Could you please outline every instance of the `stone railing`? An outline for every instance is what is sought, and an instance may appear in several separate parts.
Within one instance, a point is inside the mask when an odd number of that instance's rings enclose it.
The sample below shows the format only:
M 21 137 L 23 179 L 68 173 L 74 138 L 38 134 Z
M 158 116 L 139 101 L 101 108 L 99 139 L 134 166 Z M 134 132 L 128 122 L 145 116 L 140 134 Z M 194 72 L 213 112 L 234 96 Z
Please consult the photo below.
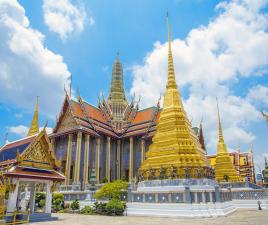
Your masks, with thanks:
M 238 190 L 236 191 L 232 190 L 232 199 L 241 200 L 252 200 L 267 199 L 268 201 L 268 190 L 262 189 L 264 190 L 259 190 L 255 189 L 253 190 Z

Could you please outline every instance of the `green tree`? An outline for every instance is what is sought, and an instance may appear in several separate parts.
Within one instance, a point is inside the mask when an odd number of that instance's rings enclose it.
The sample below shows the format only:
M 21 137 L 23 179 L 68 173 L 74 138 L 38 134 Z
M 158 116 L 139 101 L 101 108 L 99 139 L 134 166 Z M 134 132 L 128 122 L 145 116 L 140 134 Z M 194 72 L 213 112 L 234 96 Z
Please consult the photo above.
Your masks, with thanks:
M 102 186 L 96 193 L 95 197 L 99 200 L 100 199 L 115 199 L 120 200 L 120 198 L 122 194 L 127 192 L 128 183 L 125 181 L 117 180 L 111 183 L 107 183 Z

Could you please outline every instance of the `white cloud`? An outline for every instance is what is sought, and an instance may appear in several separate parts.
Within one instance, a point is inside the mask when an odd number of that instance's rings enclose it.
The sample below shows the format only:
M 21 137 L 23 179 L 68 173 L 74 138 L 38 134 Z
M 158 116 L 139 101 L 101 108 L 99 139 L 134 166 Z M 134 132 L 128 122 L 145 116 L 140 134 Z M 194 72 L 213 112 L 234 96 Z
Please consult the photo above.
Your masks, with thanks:
M 19 125 L 17 126 L 13 126 L 7 127 L 7 129 L 9 133 L 17 135 L 22 138 L 26 136 L 29 130 L 29 127 L 23 125 Z M 47 134 L 51 134 L 53 132 L 53 128 L 51 127 L 46 127 L 46 130 Z M 40 126 L 39 131 L 41 131 L 45 128 L 43 127 L 41 127 Z
M 15 113 L 15 118 L 19 119 L 23 118 L 23 114 L 19 113 L 17 113 L 16 115 Z
M 172 47 L 176 77 L 178 85 L 181 91 L 188 90 L 190 94 L 184 102 L 185 108 L 194 124 L 198 124 L 203 116 L 205 130 L 206 134 L 208 147 L 215 152 L 217 137 L 217 130 L 216 95 L 219 99 L 224 129 L 224 135 L 227 143 L 235 145 L 242 143 L 250 143 L 255 139 L 255 135 L 248 131 L 248 126 L 261 118 L 260 114 L 252 102 L 249 98 L 253 99 L 254 93 L 249 94 L 250 97 L 240 97 L 235 95 L 230 88 L 230 82 L 239 82 L 239 77 L 262 76 L 267 72 L 268 64 L 268 16 L 261 11 L 262 7 L 267 4 L 267 1 L 247 1 L 236 0 L 229 2 L 222 2 L 216 7 L 219 13 L 207 26 L 202 26 L 195 29 L 191 30 L 185 40 L 175 39 L 172 42 Z M 156 42 L 152 51 L 147 54 L 142 65 L 135 65 L 133 68 L 134 79 L 132 84 L 131 93 L 142 93 L 142 106 L 145 107 L 155 105 L 160 93 L 164 93 L 167 76 L 167 43 L 162 43 Z M 257 87 L 252 91 L 260 93 L 264 96 L 267 96 L 266 87 Z
M 254 103 L 254 102 L 258 102 L 262 104 L 264 106 L 268 106 L 268 87 L 260 85 L 256 85 L 258 86 L 254 86 L 249 92 L 247 98 L 248 96 L 248 99 Z
M 33 110 L 36 96 L 40 96 L 40 111 L 50 117 L 54 118 L 61 104 L 64 95 L 63 88 L 64 84 L 68 85 L 70 76 L 67 66 L 63 61 L 63 57 L 49 50 L 44 44 L 44 35 L 37 30 L 31 28 L 28 19 L 25 15 L 25 9 L 15 0 L 0 0 L 0 58 L 0 102 L 9 104 L 12 103 L 21 108 Z
M 58 1 L 50 0 L 44 0 L 43 9 L 45 24 L 48 26 L 49 30 L 58 34 L 62 40 L 67 40 L 68 36 L 74 33 L 79 33 L 83 31 L 86 24 L 92 26 L 95 22 L 92 17 L 87 18 L 87 14 L 84 6 L 82 3 L 79 8 L 73 4 L 68 0 L 56 0 Z
M 7 127 L 9 133 L 15 134 L 21 137 L 25 137 L 27 135 L 28 131 L 29 128 L 27 126 L 21 125 L 17 125 L 19 126 L 15 126 Z
M 53 128 L 51 127 L 46 127 L 46 130 L 47 134 L 51 134 L 53 132 Z M 43 127 L 41 127 L 40 126 L 39 131 L 41 131 L 45 128 Z

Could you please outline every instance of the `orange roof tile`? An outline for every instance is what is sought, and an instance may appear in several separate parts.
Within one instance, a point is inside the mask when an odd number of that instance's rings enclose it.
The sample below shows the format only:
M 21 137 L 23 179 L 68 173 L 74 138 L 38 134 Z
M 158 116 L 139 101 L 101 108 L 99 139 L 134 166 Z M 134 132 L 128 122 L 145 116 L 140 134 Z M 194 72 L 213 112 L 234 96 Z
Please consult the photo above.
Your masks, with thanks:
M 148 108 L 140 111 L 139 110 L 133 121 L 132 122 L 133 124 L 138 123 L 139 123 L 152 120 L 153 118 L 153 114 L 156 109 L 155 107 L 150 107 L 152 108 Z
M 93 119 L 95 119 L 104 123 L 108 122 L 107 121 L 100 110 L 100 109 L 97 108 L 93 106 L 86 102 L 84 102 L 84 105 L 89 117 Z
M 86 119 L 83 117 L 85 117 L 79 103 L 72 100 L 71 103 L 72 101 L 72 107 L 74 115 L 78 117 Z

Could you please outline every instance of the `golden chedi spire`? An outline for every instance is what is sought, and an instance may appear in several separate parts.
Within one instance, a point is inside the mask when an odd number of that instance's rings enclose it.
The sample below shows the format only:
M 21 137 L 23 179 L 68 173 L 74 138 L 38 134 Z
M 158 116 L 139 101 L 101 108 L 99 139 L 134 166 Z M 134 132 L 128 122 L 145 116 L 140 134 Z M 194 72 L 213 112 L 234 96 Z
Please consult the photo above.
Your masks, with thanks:
M 33 117 L 31 124 L 31 128 L 30 126 L 27 136 L 31 136 L 35 134 L 39 133 L 39 126 L 38 111 L 38 98 L 37 96 L 36 101 L 35 109 Z
M 154 177 L 158 177 L 159 173 L 167 168 L 170 172 L 170 168 L 174 169 L 177 177 L 181 173 L 183 174 L 185 168 L 192 170 L 194 168 L 206 167 L 208 164 L 206 157 L 205 152 L 201 147 L 197 137 L 193 131 L 184 109 L 180 95 L 176 83 L 171 46 L 170 33 L 170 26 L 168 25 L 168 79 L 164 96 L 164 101 L 163 106 L 157 126 L 156 131 L 153 137 L 152 142 L 146 155 L 146 159 L 141 166 L 140 171 L 144 179 L 151 179 L 148 174 L 154 171 Z M 192 178 L 194 172 L 190 171 Z M 168 23 L 168 17 L 166 22 Z
M 217 100 L 218 120 L 218 132 L 219 134 L 218 139 L 217 152 L 215 166 L 214 168 L 215 172 L 215 176 L 217 181 L 220 182 L 226 181 L 233 182 L 239 181 L 239 177 L 237 172 L 235 169 L 230 156 L 228 153 L 226 145 L 224 141 L 222 129 L 222 127 L 220 115 L 218 102 Z

